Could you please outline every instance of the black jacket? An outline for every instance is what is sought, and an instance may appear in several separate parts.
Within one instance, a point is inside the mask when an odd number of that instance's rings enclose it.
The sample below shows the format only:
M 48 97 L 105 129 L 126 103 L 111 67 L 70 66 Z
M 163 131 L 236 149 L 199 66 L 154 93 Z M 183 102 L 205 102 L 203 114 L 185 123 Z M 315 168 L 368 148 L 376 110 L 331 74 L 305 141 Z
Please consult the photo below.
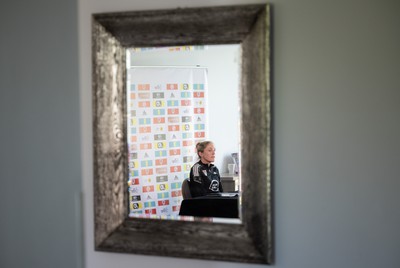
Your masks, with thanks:
M 193 165 L 190 171 L 189 186 L 192 198 L 202 196 L 212 193 L 224 192 L 223 191 L 219 171 L 217 167 L 212 164 L 205 164 L 200 161 Z

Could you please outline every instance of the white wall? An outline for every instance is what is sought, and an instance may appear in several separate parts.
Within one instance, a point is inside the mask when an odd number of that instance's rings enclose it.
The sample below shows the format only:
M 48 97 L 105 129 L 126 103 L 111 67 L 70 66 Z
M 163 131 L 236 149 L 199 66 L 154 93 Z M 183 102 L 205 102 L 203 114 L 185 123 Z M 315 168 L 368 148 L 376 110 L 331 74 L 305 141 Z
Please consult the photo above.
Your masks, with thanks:
M 0 154 L 0 268 L 19 268 L 54 267 L 61 268 L 82 267 L 81 218 L 81 202 L 80 197 L 82 181 L 80 151 L 80 121 L 77 1 L 49 1 L 45 0 L 25 1 L 0 0 Z
M 395 268 L 400 262 L 399 248 L 400 234 L 399 196 L 400 130 L 398 119 L 400 112 L 400 58 L 399 54 L 400 38 L 398 33 L 400 2 L 388 0 L 379 1 L 371 0 L 324 1 L 318 0 L 271 0 L 273 7 L 273 166 L 275 263 L 272 267 L 285 268 L 299 268 L 376 267 Z M 206 1 L 198 0 L 141 1 L 137 0 L 79 0 L 79 20 L 80 48 L 82 153 L 84 200 L 85 263 L 87 268 L 124 267 L 259 267 L 257 265 L 97 252 L 93 251 L 93 223 L 91 122 L 90 14 L 100 12 L 170 8 L 249 3 L 245 0 Z M 251 1 L 259 4 L 265 1 Z
M 240 74 L 240 68 L 239 64 L 240 58 L 240 45 L 210 45 L 203 49 L 177 52 L 171 52 L 167 50 L 148 50 L 144 52 L 131 53 L 131 65 L 136 66 L 199 66 L 207 68 L 208 80 L 208 114 L 209 139 L 213 141 L 217 149 L 215 165 L 219 168 L 220 172 L 227 172 L 227 163 L 233 163 L 231 153 L 239 152 L 239 97 L 238 93 Z

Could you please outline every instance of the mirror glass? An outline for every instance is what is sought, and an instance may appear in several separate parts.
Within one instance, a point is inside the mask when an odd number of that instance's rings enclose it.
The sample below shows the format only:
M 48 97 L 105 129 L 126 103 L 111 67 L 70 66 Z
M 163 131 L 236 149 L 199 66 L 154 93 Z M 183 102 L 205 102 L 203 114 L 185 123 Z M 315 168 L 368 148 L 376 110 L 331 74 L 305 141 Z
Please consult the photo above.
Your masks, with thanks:
M 127 137 L 129 156 L 129 177 L 128 181 L 129 201 L 129 216 L 141 218 L 192 220 L 202 220 L 226 222 L 239 223 L 239 210 L 240 182 L 238 158 L 239 146 L 240 113 L 239 96 L 241 44 L 230 44 L 228 45 L 215 45 L 131 48 L 127 48 Z M 216 156 L 213 163 L 219 172 L 223 193 L 216 195 L 208 195 L 197 200 L 186 200 L 183 204 L 182 182 L 189 177 L 190 169 L 199 159 L 195 149 L 195 144 L 205 140 L 213 141 L 216 151 Z M 210 208 L 205 205 L 201 202 L 209 202 Z M 207 197 L 207 201 L 201 200 Z

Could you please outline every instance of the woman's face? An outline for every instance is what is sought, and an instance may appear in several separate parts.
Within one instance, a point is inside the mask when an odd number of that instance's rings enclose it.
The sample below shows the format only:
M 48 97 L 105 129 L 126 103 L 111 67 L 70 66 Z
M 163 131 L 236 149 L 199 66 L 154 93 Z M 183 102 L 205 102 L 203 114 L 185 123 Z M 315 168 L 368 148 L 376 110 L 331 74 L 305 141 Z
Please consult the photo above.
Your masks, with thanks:
M 203 163 L 208 164 L 209 164 L 215 161 L 215 148 L 213 144 L 211 143 L 209 143 L 204 150 L 204 152 L 199 152 L 200 158 Z

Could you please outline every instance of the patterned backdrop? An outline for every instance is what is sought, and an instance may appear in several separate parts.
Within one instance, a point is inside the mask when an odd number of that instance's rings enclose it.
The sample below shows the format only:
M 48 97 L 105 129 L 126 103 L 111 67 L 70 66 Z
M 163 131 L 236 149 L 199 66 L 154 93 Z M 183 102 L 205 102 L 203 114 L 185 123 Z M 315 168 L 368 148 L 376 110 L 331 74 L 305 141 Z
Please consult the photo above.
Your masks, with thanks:
M 195 144 L 206 139 L 207 131 L 206 97 L 207 93 L 207 70 L 203 68 L 143 67 L 131 67 L 128 72 L 128 135 L 129 157 L 129 187 L 130 217 L 177 218 L 182 198 L 181 186 L 183 179 L 188 178 L 191 167 L 196 160 Z

